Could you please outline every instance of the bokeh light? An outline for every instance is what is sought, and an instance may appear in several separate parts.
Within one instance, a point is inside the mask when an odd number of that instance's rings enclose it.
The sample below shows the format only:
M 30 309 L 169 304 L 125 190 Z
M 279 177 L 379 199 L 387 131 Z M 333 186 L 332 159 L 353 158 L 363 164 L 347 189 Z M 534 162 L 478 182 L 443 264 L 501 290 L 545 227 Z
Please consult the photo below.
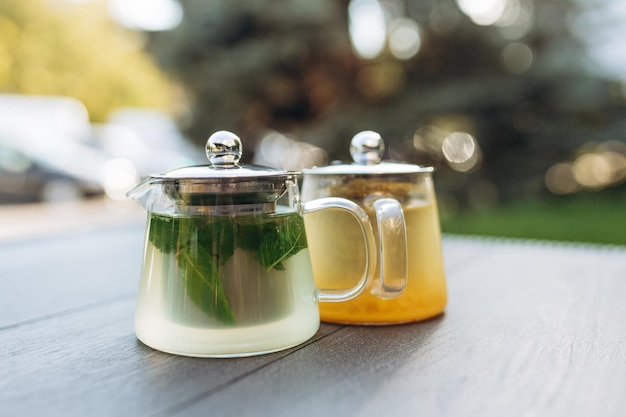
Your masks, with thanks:
M 479 158 L 478 146 L 473 136 L 465 132 L 453 132 L 446 137 L 443 142 L 441 147 L 443 155 L 451 168 L 457 171 L 464 172 L 470 171 L 472 169 L 477 165 Z
M 561 195 L 569 194 L 578 191 L 580 187 L 573 174 L 573 167 L 571 163 L 557 163 L 548 169 L 544 179 L 547 189 L 554 194 Z
M 519 39 L 529 32 L 534 23 L 535 7 L 532 0 L 457 0 L 457 3 L 462 12 L 470 18 L 475 24 L 483 26 L 493 25 L 497 27 L 502 37 L 509 40 Z
M 78 100 L 68 97 L 64 97 L 58 99 L 53 111 L 53 118 L 58 128 L 78 138 L 84 138 L 88 137 L 88 130 L 89 116 L 86 107 Z
M 547 189 L 554 194 L 569 194 L 585 190 L 597 191 L 607 187 L 616 186 L 626 181 L 626 144 L 618 141 L 608 141 L 598 145 L 588 144 L 583 145 L 579 155 L 571 162 L 563 162 L 555 164 L 548 169 L 545 176 L 545 184 Z
M 606 186 L 610 182 L 611 176 L 611 169 L 608 163 L 601 155 L 593 153 L 580 155 L 574 162 L 573 167 L 574 177 L 577 181 L 582 186 L 588 189 L 600 189 Z
M 460 14 L 456 8 L 440 1 L 435 7 L 429 18 L 429 25 L 433 32 L 441 36 L 445 36 L 452 32 L 457 25 L 460 19 Z
M 605 160 L 608 165 L 610 169 L 611 175 L 610 181 L 610 185 L 618 184 L 622 182 L 626 179 L 626 156 L 617 152 L 611 151 L 601 152 L 600 156 Z
M 500 19 L 495 24 L 498 28 L 500 33 L 503 38 L 512 40 L 521 38 L 531 30 L 535 20 L 534 13 L 535 7 L 532 0 L 507 0 L 507 5 Z
M 385 15 L 382 5 L 376 0 L 351 0 L 348 10 L 349 18 L 349 33 L 353 48 L 356 54 L 360 57 L 366 59 L 373 59 L 380 55 L 384 49 L 386 42 L 386 33 L 387 29 L 385 19 Z
M 124 26 L 133 29 L 147 31 L 161 31 L 170 30 L 176 27 L 181 23 L 183 16 L 183 11 L 179 2 L 175 0 L 109 0 L 109 10 L 111 17 Z
M 326 151 L 319 147 L 296 139 L 275 131 L 269 131 L 262 136 L 258 142 L 256 148 L 253 163 L 264 166 L 287 170 L 299 171 L 304 168 L 310 168 L 316 166 L 326 165 L 328 161 L 328 155 Z
M 453 116 L 448 116 L 440 119 L 437 124 L 430 124 L 422 126 L 415 131 L 413 138 L 413 148 L 420 153 L 427 154 L 430 159 L 436 162 L 443 161 L 453 170 L 459 172 L 466 173 L 478 168 L 481 161 L 482 155 L 478 142 L 467 130 L 472 131 L 473 124 L 470 118 Z
M 413 19 L 407 18 L 398 18 L 393 21 L 389 29 L 389 47 L 391 52 L 396 58 L 404 60 L 410 59 L 418 53 L 421 45 L 421 39 L 419 26 Z
M 116 201 L 122 201 L 126 200 L 126 193 L 137 183 L 138 175 L 135 166 L 128 160 L 120 158 L 116 158 L 106 162 L 104 169 L 104 186 L 106 195 L 110 198 Z
M 507 0 L 457 0 L 457 3 L 460 9 L 475 23 L 479 25 L 485 26 L 494 24 L 505 15 L 507 4 Z
M 534 59 L 534 55 L 530 47 L 523 43 L 517 42 L 513 42 L 504 47 L 500 56 L 500 61 L 503 69 L 512 74 L 521 74 L 527 71 L 531 66 Z
M 426 153 L 431 158 L 437 161 L 442 159 L 443 155 L 441 154 L 442 144 L 448 134 L 447 131 L 435 125 L 431 125 L 429 124 L 418 128 L 414 134 L 413 139 L 413 145 L 416 150 L 421 153 Z
M 453 132 L 444 139 L 442 146 L 442 151 L 447 160 L 452 163 L 461 163 L 465 162 L 471 158 L 475 151 L 475 142 L 470 134 L 460 132 Z

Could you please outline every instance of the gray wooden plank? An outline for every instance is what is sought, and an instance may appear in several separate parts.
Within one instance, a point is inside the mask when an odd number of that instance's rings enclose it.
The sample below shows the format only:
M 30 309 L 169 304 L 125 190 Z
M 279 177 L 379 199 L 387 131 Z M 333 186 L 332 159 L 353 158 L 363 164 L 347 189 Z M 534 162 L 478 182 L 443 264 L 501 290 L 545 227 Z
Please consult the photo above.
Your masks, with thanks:
M 24 322 L 93 304 L 124 297 L 133 297 L 137 292 L 143 244 L 144 223 L 123 226 L 78 233 L 70 233 L 0 245 L 0 278 L 3 288 L 0 292 L 0 328 L 15 325 Z
M 626 405 L 623 394 L 626 390 L 626 302 L 626 249 L 609 250 L 565 245 L 480 241 L 473 243 L 467 245 L 481 247 L 483 255 L 449 273 L 450 303 L 444 316 L 422 323 L 377 328 L 346 327 L 311 345 L 185 408 L 174 408 L 161 415 L 288 416 L 344 415 L 349 416 L 398 416 L 415 415 L 512 416 L 546 415 L 555 416 L 622 416 Z
M 478 239 L 478 240 L 467 237 L 456 235 L 444 235 L 442 239 L 442 246 L 445 269 L 448 274 L 450 272 L 458 266 L 461 266 L 484 254 L 485 249 L 484 245 L 478 244 L 482 239 Z
M 148 416 L 170 409 L 175 409 L 203 397 L 253 373 L 260 368 L 296 352 L 301 347 L 262 356 L 228 359 L 208 359 L 188 358 L 162 353 L 145 346 L 135 338 L 133 331 L 134 300 L 120 300 L 83 311 L 50 318 L 0 331 L 0 416 Z M 337 330 L 339 326 L 323 325 L 312 341 L 323 337 Z
M 113 201 L 104 196 L 100 198 L 91 198 L 84 200 L 77 200 L 41 203 L 9 205 L 0 205 L 0 245 L 7 243 L 11 244 L 24 240 L 34 240 L 63 233 L 96 230 L 136 223 L 146 222 L 146 211 L 133 201 Z
M 305 347 L 271 355 L 250 358 L 215 360 L 183 358 L 152 351 L 136 340 L 131 329 L 143 231 L 113 230 L 42 241 L 39 247 L 50 252 L 29 262 L 13 251 L 14 274 L 6 278 L 7 264 L 0 262 L 1 276 L 13 285 L 26 278 L 38 291 L 15 291 L 15 298 L 0 292 L 0 306 L 25 306 L 21 316 L 0 330 L 0 400 L 2 415 L 192 415 L 209 413 L 220 415 L 317 415 L 332 410 L 348 415 L 400 415 L 419 411 L 434 415 L 532 415 L 619 415 L 626 405 L 621 398 L 626 385 L 623 323 L 626 316 L 626 303 L 622 302 L 626 284 L 626 250 L 576 246 L 446 237 L 444 244 L 451 302 L 444 316 L 423 323 L 378 328 L 323 326 L 313 342 Z M 68 265 L 67 248 L 86 255 L 82 262 L 99 265 L 90 282 L 79 265 Z M 50 276 L 31 275 L 51 264 L 57 266 L 57 281 L 51 283 Z M 98 256 L 80 246 L 88 244 L 101 250 Z M 17 271 L 21 261 L 31 273 Z

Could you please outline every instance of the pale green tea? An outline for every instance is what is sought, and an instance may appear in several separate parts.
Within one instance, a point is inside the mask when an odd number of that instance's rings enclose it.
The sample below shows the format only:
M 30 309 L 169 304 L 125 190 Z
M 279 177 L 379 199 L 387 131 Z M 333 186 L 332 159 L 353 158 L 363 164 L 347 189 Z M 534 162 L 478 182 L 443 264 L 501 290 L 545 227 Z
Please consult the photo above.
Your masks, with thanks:
M 155 344 L 162 350 L 180 353 L 210 355 L 205 345 L 215 346 L 215 351 L 226 356 L 241 351 L 271 351 L 278 341 L 283 346 L 298 343 L 314 334 L 320 324 L 303 219 L 296 212 L 253 216 L 194 216 L 174 217 L 150 214 L 136 317 L 137 336 L 148 345 Z

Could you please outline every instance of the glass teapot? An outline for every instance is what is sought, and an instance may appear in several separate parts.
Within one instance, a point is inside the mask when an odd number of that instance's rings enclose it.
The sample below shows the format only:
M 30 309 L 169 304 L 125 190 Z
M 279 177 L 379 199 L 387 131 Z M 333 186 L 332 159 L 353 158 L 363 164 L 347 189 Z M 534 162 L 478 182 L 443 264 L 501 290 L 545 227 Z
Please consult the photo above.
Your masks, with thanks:
M 145 344 L 161 351 L 190 356 L 219 357 L 244 356 L 272 352 L 300 344 L 315 335 L 320 323 L 318 301 L 344 301 L 355 297 L 367 287 L 373 278 L 375 261 L 375 240 L 367 214 L 356 203 L 340 198 L 325 198 L 302 203 L 298 187 L 299 173 L 239 164 L 242 148 L 240 139 L 232 133 L 220 130 L 207 140 L 206 150 L 210 165 L 186 167 L 148 177 L 127 194 L 149 211 L 135 319 L 136 336 Z M 355 219 L 365 262 L 357 282 L 341 288 L 318 289 L 314 284 L 303 215 L 328 209 L 339 210 Z
M 385 147 L 383 139 L 377 132 L 366 131 L 358 133 L 352 140 L 350 150 L 354 163 L 324 166 L 303 170 L 302 199 L 307 201 L 330 196 L 346 198 L 358 203 L 368 214 L 376 231 L 378 268 L 370 287 L 357 297 L 344 303 L 320 305 L 321 321 L 353 324 L 380 325 L 418 321 L 438 315 L 443 311 L 447 302 L 447 293 L 438 213 L 432 177 L 433 168 L 403 163 L 381 162 Z M 357 224 L 343 213 L 315 213 L 305 219 L 316 283 L 321 286 L 348 285 L 357 278 L 362 267 L 368 261 L 363 258 Z M 330 248 L 326 242 L 335 242 Z

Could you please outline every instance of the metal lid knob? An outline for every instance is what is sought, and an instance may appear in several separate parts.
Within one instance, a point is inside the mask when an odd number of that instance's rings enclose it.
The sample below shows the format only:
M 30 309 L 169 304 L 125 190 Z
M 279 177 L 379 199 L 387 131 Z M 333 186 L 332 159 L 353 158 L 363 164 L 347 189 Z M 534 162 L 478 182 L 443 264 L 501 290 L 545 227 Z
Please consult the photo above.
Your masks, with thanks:
M 239 161 L 242 155 L 242 143 L 239 137 L 233 133 L 228 131 L 217 131 L 208 138 L 206 145 L 206 154 L 212 167 L 221 168 L 234 168 L 239 166 Z
M 358 133 L 352 138 L 350 146 L 350 153 L 355 163 L 362 165 L 372 165 L 380 163 L 384 154 L 385 147 L 383 139 L 379 133 L 372 131 L 363 131 Z

